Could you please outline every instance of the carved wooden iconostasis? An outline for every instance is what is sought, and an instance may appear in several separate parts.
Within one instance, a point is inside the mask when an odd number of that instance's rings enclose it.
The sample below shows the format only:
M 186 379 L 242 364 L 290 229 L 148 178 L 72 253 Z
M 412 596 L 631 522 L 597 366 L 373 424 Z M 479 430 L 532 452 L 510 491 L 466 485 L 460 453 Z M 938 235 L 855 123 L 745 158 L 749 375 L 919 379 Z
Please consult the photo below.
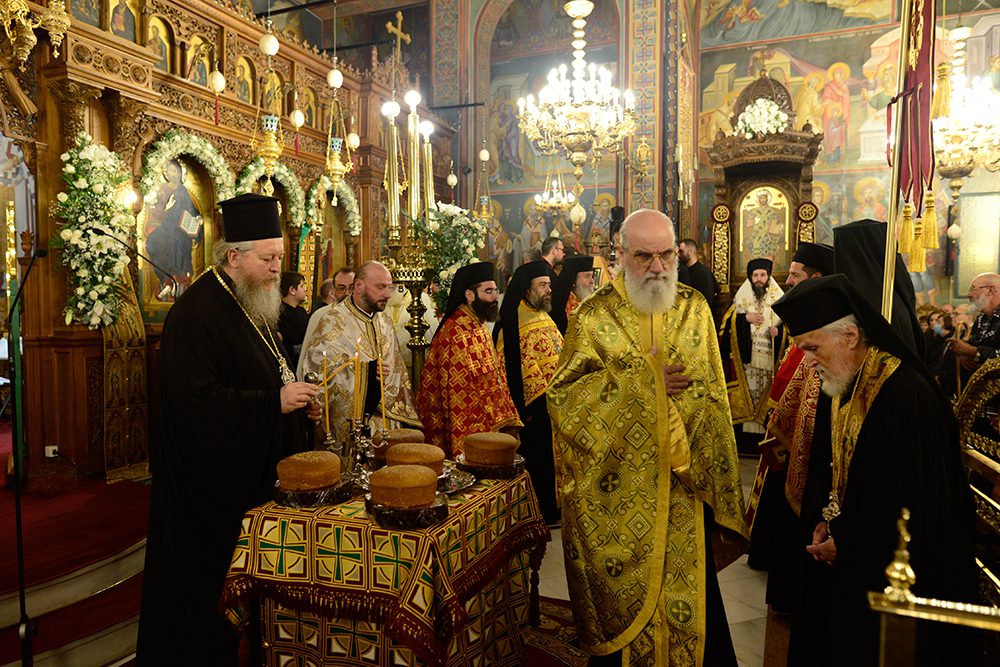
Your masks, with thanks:
M 128 288 L 135 296 L 115 324 L 96 331 L 65 323 L 64 310 L 70 281 L 57 248 L 34 268 L 24 298 L 25 404 L 27 459 L 32 483 L 70 478 L 78 473 L 130 478 L 144 474 L 150 433 L 155 432 L 158 349 L 162 321 L 179 292 L 211 264 L 211 244 L 223 235 L 216 202 L 242 192 L 259 191 L 264 169 L 252 146 L 263 76 L 282 91 L 264 103 L 281 118 L 283 149 L 273 176 L 274 194 L 280 199 L 286 240 L 285 269 L 306 272 L 314 287 L 344 264 L 356 264 L 381 255 L 380 228 L 384 226 L 385 195 L 382 185 L 385 157 L 381 104 L 391 96 L 391 65 L 373 54 L 365 71 L 340 63 L 345 82 L 338 94 L 348 117 L 348 128 L 361 136 L 352 171 L 339 186 L 335 203 L 324 171 L 332 90 L 325 81 L 333 61 L 305 42 L 293 43 L 284 32 L 270 72 L 257 44 L 266 27 L 242 3 L 201 0 L 69 0 L 72 23 L 56 58 L 47 39 L 40 39 L 22 72 L 0 61 L 0 99 L 3 116 L 2 134 L 17 144 L 36 190 L 29 220 L 37 247 L 48 247 L 60 229 L 49 208 L 63 187 L 61 156 L 83 131 L 118 154 L 131 173 L 136 196 L 134 232 L 127 241 L 165 270 L 161 272 L 142 260 L 131 262 Z M 454 130 L 439 118 L 420 109 L 434 123 L 435 187 L 443 194 Z M 216 61 L 227 82 L 218 98 L 208 86 Z M 297 136 L 288 119 L 293 108 L 302 109 L 305 121 Z M 56 444 L 63 457 L 46 460 L 41 453 Z M 166 272 L 180 285 L 173 288 Z
M 715 204 L 711 216 L 712 231 L 709 261 L 726 303 L 746 279 L 746 264 L 751 259 L 765 256 L 774 262 L 773 278 L 782 284 L 787 276 L 788 265 L 799 241 L 813 241 L 817 208 L 812 202 L 812 169 L 818 157 L 823 136 L 807 125 L 800 131 L 786 130 L 780 133 L 750 138 L 735 134 L 725 135 L 720 131 L 707 153 L 715 174 Z M 743 90 L 736 102 L 731 121 L 733 127 L 744 109 L 760 97 L 771 100 L 789 116 L 789 127 L 796 127 L 792 101 L 787 89 L 779 82 L 763 74 Z

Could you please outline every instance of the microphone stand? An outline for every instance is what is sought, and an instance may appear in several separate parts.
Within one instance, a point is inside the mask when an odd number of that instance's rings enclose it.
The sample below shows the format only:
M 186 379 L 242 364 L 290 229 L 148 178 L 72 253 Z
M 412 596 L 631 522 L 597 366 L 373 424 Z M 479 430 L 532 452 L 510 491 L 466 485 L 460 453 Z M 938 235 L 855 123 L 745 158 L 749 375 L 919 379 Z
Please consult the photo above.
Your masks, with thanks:
M 93 226 L 90 231 L 96 234 L 110 238 L 116 241 L 122 245 L 128 250 L 139 258 L 143 259 L 155 269 L 166 276 L 173 285 L 173 293 L 175 299 L 179 296 L 180 288 L 178 283 L 172 274 L 157 264 L 150 258 L 146 255 L 141 253 L 127 241 L 105 230 Z
M 14 469 L 15 513 L 19 611 L 18 633 L 21 643 L 22 666 L 31 667 L 33 660 L 32 639 L 37 629 L 27 613 L 26 598 L 26 581 L 24 573 L 24 556 L 22 499 L 22 469 L 21 452 L 23 445 L 23 439 L 18 420 L 18 411 L 21 404 L 20 397 L 20 364 L 19 307 L 24 288 L 36 259 L 47 256 L 47 249 L 37 248 L 32 255 L 12 300 L 7 314 L 8 330 L 8 351 L 10 358 L 10 375 L 12 404 L 12 454 Z

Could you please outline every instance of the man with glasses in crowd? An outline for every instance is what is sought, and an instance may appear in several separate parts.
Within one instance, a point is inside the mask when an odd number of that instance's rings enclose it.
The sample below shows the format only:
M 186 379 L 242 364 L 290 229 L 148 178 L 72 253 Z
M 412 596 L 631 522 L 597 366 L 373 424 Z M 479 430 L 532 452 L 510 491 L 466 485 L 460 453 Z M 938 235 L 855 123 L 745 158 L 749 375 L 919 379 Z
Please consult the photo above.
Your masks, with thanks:
M 581 303 L 566 337 L 556 373 L 546 393 L 552 423 L 563 524 L 562 535 L 572 608 L 582 649 L 591 655 L 589 665 L 638 665 L 682 664 L 737 665 L 715 572 L 736 558 L 747 546 L 738 463 L 719 351 L 710 310 L 703 297 L 677 280 L 678 261 L 672 224 L 667 215 L 647 209 L 632 212 L 620 229 L 624 273 Z
M 426 442 L 442 447 L 448 457 L 452 458 L 463 452 L 464 437 L 472 433 L 495 431 L 515 431 L 522 426 L 508 388 L 504 359 L 496 350 L 485 323 L 497 321 L 499 313 L 499 292 L 496 285 L 494 263 L 478 262 L 460 268 L 453 279 L 446 308 L 429 349 L 417 396 L 417 411 L 423 424 Z
M 953 338 L 949 340 L 952 350 L 957 357 L 964 371 L 970 374 L 985 361 L 1000 356 L 1000 313 L 997 308 L 1000 304 L 1000 275 L 993 273 L 983 273 L 973 279 L 968 292 L 971 314 L 976 315 L 968 341 Z

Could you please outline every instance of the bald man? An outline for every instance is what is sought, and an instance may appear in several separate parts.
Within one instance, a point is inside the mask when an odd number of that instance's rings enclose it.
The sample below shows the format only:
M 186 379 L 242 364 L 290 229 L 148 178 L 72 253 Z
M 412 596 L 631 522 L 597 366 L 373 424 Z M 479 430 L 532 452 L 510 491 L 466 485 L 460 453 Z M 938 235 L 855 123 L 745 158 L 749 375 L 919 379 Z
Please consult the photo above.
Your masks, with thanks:
M 967 294 L 970 304 L 970 312 L 976 315 L 968 341 L 963 341 L 957 338 L 949 339 L 949 343 L 954 354 L 958 359 L 966 377 L 972 373 L 985 361 L 1000 356 L 1000 276 L 996 273 L 984 273 L 977 276 L 972 280 Z
M 736 448 L 719 351 L 709 304 L 693 289 L 677 282 L 678 259 L 671 219 L 656 210 L 638 210 L 625 219 L 620 231 L 624 272 L 580 304 L 568 333 L 546 396 L 552 425 L 563 520 L 562 535 L 571 600 L 581 647 L 592 656 L 590 665 L 621 664 L 623 648 L 631 664 L 737 664 L 716 577 L 716 566 L 736 558 L 747 542 Z M 727 549 L 713 552 L 713 540 Z M 639 527 L 623 532 L 621 526 Z
M 419 428 L 420 420 L 416 413 L 412 389 L 391 318 L 384 312 L 394 287 L 390 273 L 380 262 L 370 261 L 363 265 L 355 276 L 352 293 L 339 303 L 322 309 L 314 328 L 306 334 L 297 374 L 302 378 L 310 371 L 322 372 L 325 352 L 328 372 L 332 372 L 353 358 L 360 346 L 361 360 L 366 366 L 362 369 L 361 387 L 364 395 L 361 400 L 367 414 L 375 416 L 371 424 L 374 431 L 382 429 L 380 402 L 378 364 L 383 363 L 386 427 L 390 429 L 406 426 Z M 328 390 L 330 432 L 335 443 L 342 443 L 346 438 L 353 404 L 354 368 L 351 364 L 331 379 Z

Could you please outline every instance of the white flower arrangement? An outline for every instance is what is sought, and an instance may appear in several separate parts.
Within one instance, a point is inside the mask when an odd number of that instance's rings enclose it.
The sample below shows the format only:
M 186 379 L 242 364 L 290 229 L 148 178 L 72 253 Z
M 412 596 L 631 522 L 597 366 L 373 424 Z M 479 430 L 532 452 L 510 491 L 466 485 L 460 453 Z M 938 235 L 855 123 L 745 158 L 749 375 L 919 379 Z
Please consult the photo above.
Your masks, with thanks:
M 435 208 L 429 211 L 427 218 L 420 218 L 412 220 L 418 236 L 425 241 L 425 259 L 434 270 L 435 280 L 440 288 L 433 296 L 438 309 L 443 311 L 446 306 L 451 285 L 455 275 L 459 268 L 479 260 L 479 251 L 485 247 L 486 224 L 470 215 L 469 211 L 453 204 L 438 202 Z
M 289 212 L 289 221 L 292 226 L 301 229 L 306 219 L 305 202 L 305 195 L 302 188 L 293 172 L 285 165 L 277 162 L 272 178 L 283 186 L 287 197 Z M 241 173 L 236 182 L 236 194 L 243 194 L 251 192 L 253 186 L 265 173 L 263 159 L 258 157 L 249 163 Z
M 121 277 L 130 261 L 126 247 L 119 241 L 99 233 L 105 232 L 121 239 L 132 238 L 133 213 L 116 195 L 120 186 L 130 180 L 118 154 L 95 142 L 87 133 L 81 133 L 77 138 L 74 147 L 60 156 L 63 163 L 63 178 L 67 185 L 65 190 L 57 194 L 52 213 L 64 221 L 55 244 L 62 246 L 62 261 L 71 274 L 72 287 L 67 299 L 64 322 L 68 325 L 75 321 L 92 329 L 113 324 L 119 315 L 125 287 Z
M 318 233 L 322 232 L 323 220 L 319 213 L 318 201 L 321 195 L 332 189 L 332 183 L 326 174 L 322 174 L 307 190 L 305 206 L 305 222 Z M 349 233 L 353 238 L 361 235 L 362 226 L 357 199 L 353 190 L 345 181 L 341 180 L 336 190 L 338 205 L 344 208 L 346 215 L 346 220 Z
M 234 175 L 228 164 L 216 148 L 207 140 L 199 136 L 170 129 L 144 154 L 140 190 L 145 201 L 149 206 L 155 203 L 164 168 L 168 161 L 182 155 L 190 156 L 204 167 L 214 185 L 216 201 L 222 201 L 233 197 Z
M 785 130 L 788 124 L 788 115 L 778 107 L 774 101 L 766 98 L 758 98 L 746 107 L 738 118 L 735 133 L 749 139 L 764 135 L 779 133 Z

